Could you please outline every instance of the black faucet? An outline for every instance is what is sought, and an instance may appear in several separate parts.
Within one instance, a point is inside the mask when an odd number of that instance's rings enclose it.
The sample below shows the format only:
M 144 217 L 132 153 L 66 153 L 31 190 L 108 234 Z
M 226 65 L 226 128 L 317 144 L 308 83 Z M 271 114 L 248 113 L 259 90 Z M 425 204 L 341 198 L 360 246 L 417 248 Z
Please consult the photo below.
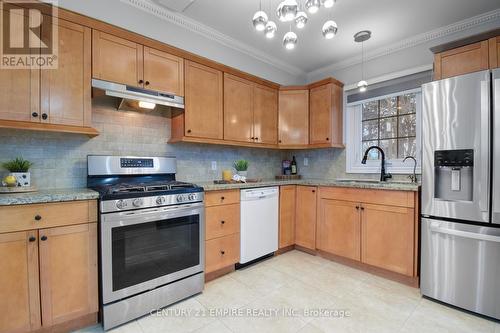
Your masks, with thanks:
M 386 173 L 385 168 L 385 154 L 383 150 L 383 149 L 378 146 L 370 146 L 365 152 L 361 163 L 365 165 L 368 157 L 368 154 L 371 149 L 377 149 L 381 154 L 381 170 L 380 181 L 388 181 L 386 180 L 393 177 L 390 173 Z
M 408 177 L 411 181 L 413 183 L 418 183 L 417 175 L 416 174 L 416 170 L 417 162 L 414 156 L 408 156 L 404 158 L 403 162 L 404 162 L 408 159 L 412 159 L 414 162 L 413 175 L 409 175 Z

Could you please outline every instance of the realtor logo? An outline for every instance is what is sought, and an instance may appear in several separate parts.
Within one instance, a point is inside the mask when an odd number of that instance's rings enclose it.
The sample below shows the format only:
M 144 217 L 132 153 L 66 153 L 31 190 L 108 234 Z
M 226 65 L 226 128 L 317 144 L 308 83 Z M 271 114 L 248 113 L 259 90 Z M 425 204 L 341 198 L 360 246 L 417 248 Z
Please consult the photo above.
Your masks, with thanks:
M 0 45 L 1 48 L 0 53 L 1 58 L 0 69 L 56 69 L 58 64 L 57 58 L 58 44 L 57 5 L 54 0 L 44 4 L 35 0 L 4 0 L 0 2 L 0 18 L 1 22 Z

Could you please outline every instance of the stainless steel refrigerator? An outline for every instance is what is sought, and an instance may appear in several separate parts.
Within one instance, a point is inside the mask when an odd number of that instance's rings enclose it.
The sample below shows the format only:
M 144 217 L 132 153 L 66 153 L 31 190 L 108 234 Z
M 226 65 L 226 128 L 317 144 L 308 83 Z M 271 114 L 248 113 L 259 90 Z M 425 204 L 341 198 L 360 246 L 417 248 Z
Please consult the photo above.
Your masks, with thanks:
M 480 314 L 500 319 L 500 69 L 490 71 L 483 71 L 433 82 L 423 85 L 423 157 L 421 243 L 421 291 L 423 295 Z

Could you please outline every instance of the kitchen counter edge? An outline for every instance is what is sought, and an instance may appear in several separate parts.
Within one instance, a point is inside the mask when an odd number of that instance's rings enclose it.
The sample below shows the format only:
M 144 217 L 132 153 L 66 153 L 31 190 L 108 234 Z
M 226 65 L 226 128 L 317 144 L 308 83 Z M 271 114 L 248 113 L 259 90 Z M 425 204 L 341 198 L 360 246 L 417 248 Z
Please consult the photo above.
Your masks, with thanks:
M 35 192 L 0 194 L 0 206 L 2 206 L 32 204 L 44 203 L 59 202 L 70 201 L 89 200 L 98 199 L 100 193 L 87 188 L 77 188 L 75 189 L 64 189 L 42 190 Z

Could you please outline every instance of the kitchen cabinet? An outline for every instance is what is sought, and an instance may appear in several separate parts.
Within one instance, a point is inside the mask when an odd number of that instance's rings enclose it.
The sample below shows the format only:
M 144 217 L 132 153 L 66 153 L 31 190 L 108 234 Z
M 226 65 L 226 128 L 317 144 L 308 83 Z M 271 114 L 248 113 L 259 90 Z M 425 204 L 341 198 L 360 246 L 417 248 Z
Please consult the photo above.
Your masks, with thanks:
M 434 55 L 434 79 L 438 80 L 460 75 L 474 72 L 489 69 L 489 52 L 488 41 L 486 40 L 438 53 Z
M 280 147 L 285 148 L 303 148 L 308 146 L 309 142 L 309 93 L 308 89 L 292 89 L 288 90 L 279 90 L 279 105 L 278 109 L 279 125 L 278 123 L 279 135 L 278 142 Z
M 500 67 L 500 36 L 495 36 L 497 37 L 490 38 L 488 42 L 489 44 L 489 56 L 490 68 L 492 69 Z
M 317 241 L 316 246 L 319 250 L 355 260 L 360 261 L 360 225 L 361 221 L 360 210 L 360 204 L 354 202 L 325 199 L 320 199 L 318 212 L 317 233 Z
M 92 76 L 97 79 L 124 84 L 131 86 L 153 90 L 161 92 L 184 96 L 184 59 L 162 51 L 97 30 L 93 30 L 92 41 Z
M 361 262 L 365 264 L 410 277 L 417 276 L 416 266 L 418 250 L 416 246 L 418 242 L 416 231 L 417 223 L 415 212 L 419 193 L 400 191 L 325 187 L 320 187 L 319 192 L 319 213 L 317 225 L 317 248 L 322 251 Z
M 277 144 L 278 128 L 278 95 L 277 90 L 261 85 L 255 84 L 253 90 L 254 93 L 253 98 L 254 103 L 253 110 L 253 134 L 255 142 L 269 144 Z
M 279 213 L 279 249 L 295 245 L 295 223 L 296 193 L 296 185 L 288 185 L 286 186 L 280 186 Z
M 182 135 L 193 137 L 215 139 L 223 139 L 223 72 L 191 61 L 185 61 L 185 100 L 184 123 L 185 130 Z
M 240 257 L 240 195 L 239 190 L 227 190 L 225 191 L 211 191 L 205 193 L 205 210 L 206 214 L 205 243 L 205 274 L 209 274 L 232 267 L 239 261 Z
M 320 146 L 343 147 L 343 137 L 342 133 L 343 127 L 342 113 L 343 97 L 343 90 L 340 83 L 328 83 L 313 87 L 310 90 L 309 118 L 310 122 L 309 129 L 309 143 L 313 146 Z
M 364 263 L 389 270 L 398 273 L 409 276 L 413 275 L 414 237 L 414 208 L 366 204 L 362 204 L 361 217 L 361 236 L 362 248 L 361 261 Z
M 316 250 L 316 211 L 317 213 L 316 204 L 316 196 L 317 188 L 312 186 L 297 186 L 296 193 L 296 210 L 295 233 L 295 244 L 310 250 Z
M 0 207 L 0 253 L 3 274 L 0 275 L 0 332 L 26 332 L 39 329 L 46 330 L 73 330 L 96 323 L 98 308 L 97 256 L 97 204 L 95 200 L 47 204 L 4 206 Z M 69 219 L 68 223 L 64 223 L 65 217 Z M 71 217 L 74 210 L 76 218 Z M 58 216 L 53 215 L 57 210 Z

